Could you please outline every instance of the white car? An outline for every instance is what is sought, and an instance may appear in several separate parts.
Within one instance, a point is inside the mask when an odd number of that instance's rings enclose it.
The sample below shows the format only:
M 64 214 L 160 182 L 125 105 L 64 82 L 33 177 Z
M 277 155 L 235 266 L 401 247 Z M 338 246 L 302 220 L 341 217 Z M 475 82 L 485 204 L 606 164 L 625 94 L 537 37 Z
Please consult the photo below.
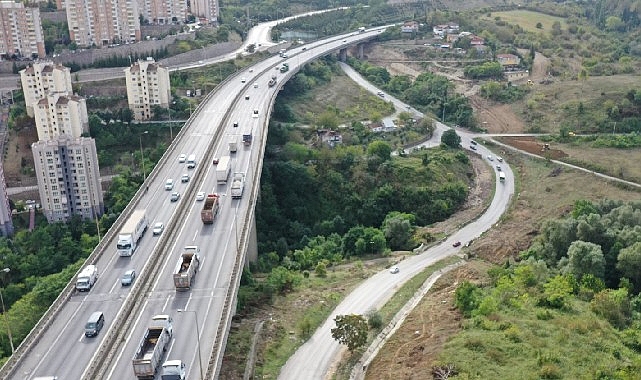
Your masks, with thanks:
M 241 78 L 241 83 L 246 83 L 246 78 L 244 77 Z
M 163 232 L 164 228 L 164 226 L 163 222 L 159 222 L 155 223 L 152 232 L 153 230 L 153 235 L 159 235 Z
M 503 158 L 498 156 L 496 157 L 497 161 L 502 162 L 503 162 Z
M 254 109 L 252 115 L 253 118 L 258 118 L 259 116 L 259 111 L 258 109 Z
M 203 191 L 199 192 L 198 192 L 196 196 L 196 201 L 203 201 L 205 197 L 205 192 L 201 192 Z
M 492 155 L 488 155 L 487 158 L 489 161 L 493 161 L 493 159 Z
M 184 163 L 186 160 L 186 154 L 180 154 L 180 155 L 178 159 L 179 163 Z
M 390 273 L 393 274 L 399 273 L 400 269 L 399 270 L 398 266 L 392 266 L 390 269 Z
M 256 81 L 253 85 L 254 88 L 258 88 L 258 84 Z

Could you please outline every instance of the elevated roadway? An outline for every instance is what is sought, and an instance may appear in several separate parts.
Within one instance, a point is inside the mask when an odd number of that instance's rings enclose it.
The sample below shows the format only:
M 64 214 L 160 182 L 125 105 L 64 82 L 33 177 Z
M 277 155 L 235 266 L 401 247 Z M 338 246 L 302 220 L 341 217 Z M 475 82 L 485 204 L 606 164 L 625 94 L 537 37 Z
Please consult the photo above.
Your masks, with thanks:
M 380 29 L 361 33 L 352 33 L 312 43 L 290 50 L 288 60 L 275 56 L 244 70 L 220 85 L 198 108 L 129 205 L 87 261 L 98 266 L 100 273 L 98 281 L 89 293 L 73 292 L 73 284 L 69 284 L 52 308 L 20 346 L 14 356 L 0 371 L 0 378 L 31 379 L 37 376 L 55 375 L 63 379 L 134 379 L 131 362 L 138 344 L 151 317 L 156 314 L 170 314 L 174 319 L 174 336 L 165 359 L 180 359 L 187 363 L 188 378 L 198 378 L 201 365 L 206 379 L 215 378 L 218 373 L 233 312 L 242 268 L 247 251 L 255 248 L 254 209 L 258 192 L 269 114 L 278 90 L 302 65 L 321 56 L 376 37 Z M 139 248 L 130 259 L 116 256 L 115 241 L 119 228 L 132 210 L 146 208 L 150 223 L 162 221 L 168 226 L 162 235 L 153 238 L 150 229 L 141 240 Z M 249 131 L 253 136 L 253 143 L 247 147 L 240 145 L 237 153 L 230 155 L 234 171 L 247 172 L 247 186 L 242 200 L 232 200 L 229 191 L 230 185 L 217 185 L 212 158 L 228 154 L 228 143 Z M 175 292 L 171 273 L 185 245 L 198 245 L 201 249 L 202 258 L 194 289 L 188 292 Z M 195 201 L 197 191 L 214 192 L 221 194 L 221 209 L 213 225 L 202 225 L 199 213 L 203 203 Z M 84 338 L 84 325 L 90 314 L 98 309 L 105 314 L 105 327 L 96 338 Z M 121 287 L 120 278 L 126 269 L 137 269 L 139 276 L 131 287 Z M 174 190 L 182 193 L 179 202 L 171 202 L 164 185 L 167 178 L 174 178 Z M 178 163 L 178 154 L 196 154 L 198 166 L 190 171 L 184 163 Z M 278 85 L 270 88 L 266 84 L 273 75 L 277 75 Z M 275 70 L 286 61 L 291 69 L 285 73 Z M 180 183 L 180 177 L 188 172 L 192 179 L 187 183 Z

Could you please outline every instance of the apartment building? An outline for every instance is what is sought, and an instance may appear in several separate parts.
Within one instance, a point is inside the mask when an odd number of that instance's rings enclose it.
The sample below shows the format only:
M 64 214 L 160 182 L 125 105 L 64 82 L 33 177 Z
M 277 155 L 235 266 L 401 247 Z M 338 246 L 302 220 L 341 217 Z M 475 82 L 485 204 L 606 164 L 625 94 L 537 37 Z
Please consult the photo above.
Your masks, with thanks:
M 12 215 L 7 190 L 4 174 L 2 162 L 0 160 L 0 236 L 7 237 L 13 235 L 14 229 L 12 222 Z
M 138 11 L 149 24 L 158 25 L 182 23 L 187 19 L 188 13 L 187 0 L 138 0 Z
M 191 14 L 204 21 L 207 23 L 216 25 L 218 21 L 218 0 L 190 0 Z
M 40 13 L 39 8 L 25 7 L 23 3 L 10 0 L 2 0 L 0 3 L 0 29 L 3 33 L 0 36 L 0 56 L 5 59 L 10 59 L 23 57 L 34 58 L 44 58 L 46 54 L 42 27 L 40 17 Z
M 34 105 L 50 93 L 61 92 L 72 93 L 72 85 L 70 69 L 59 64 L 55 64 L 50 61 L 43 61 L 39 62 L 35 62 L 30 66 L 20 71 L 21 83 L 25 99 L 27 114 L 32 117 L 34 116 Z
M 62 93 L 52 93 L 40 99 L 34 107 L 34 116 L 39 140 L 51 140 L 64 135 L 71 137 L 79 137 L 84 133 L 88 133 L 88 114 L 85 99 L 76 95 L 71 95 Z
M 89 47 L 93 46 L 102 47 L 117 44 L 137 42 L 141 40 L 141 34 L 138 7 L 138 0 L 66 0 L 66 9 L 70 38 L 82 47 Z
M 84 137 L 76 138 L 62 136 L 54 140 L 40 141 L 32 144 L 32 148 L 42 210 L 49 222 L 68 221 L 72 215 L 76 214 L 88 219 L 98 218 L 104 211 L 103 195 L 100 180 L 97 152 L 94 139 Z
M 128 102 L 129 106 L 133 113 L 135 120 L 144 120 L 149 119 L 153 116 L 152 111 L 152 106 L 156 105 L 165 108 L 169 108 L 170 94 L 170 86 L 169 73 L 168 69 L 161 66 L 149 57 L 147 60 L 141 60 L 133 64 L 125 70 L 126 83 Z

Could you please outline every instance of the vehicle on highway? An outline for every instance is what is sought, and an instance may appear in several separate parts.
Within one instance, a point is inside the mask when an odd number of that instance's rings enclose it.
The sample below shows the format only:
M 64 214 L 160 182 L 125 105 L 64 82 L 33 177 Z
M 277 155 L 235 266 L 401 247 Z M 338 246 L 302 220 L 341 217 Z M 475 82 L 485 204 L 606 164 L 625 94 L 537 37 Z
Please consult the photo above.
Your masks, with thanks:
M 389 271 L 390 271 L 391 274 L 395 274 L 399 273 L 400 269 L 399 270 L 398 266 L 392 266 Z
M 233 127 L 238 127 L 239 123 L 238 125 L 238 121 L 237 121 L 233 123 Z
M 173 179 L 167 179 L 165 185 L 165 190 L 169 191 L 173 190 Z
M 213 160 L 213 164 L 216 165 L 219 163 L 219 159 L 218 157 L 214 157 Z
M 196 167 L 196 158 L 195 154 L 190 154 L 187 159 L 187 167 L 188 169 L 192 169 Z
M 453 247 L 458 247 L 462 244 L 460 243 L 462 242 L 458 241 L 454 243 L 453 242 Z
M 251 73 L 253 73 L 254 69 L 252 68 L 250 68 L 249 71 Z
M 244 77 L 241 78 L 241 83 L 246 83 L 246 78 Z
M 222 156 L 217 166 L 216 171 L 217 184 L 226 184 L 229 176 L 231 172 L 231 163 L 230 156 Z
M 252 115 L 253 118 L 258 118 L 259 116 L 259 111 L 258 109 L 254 109 Z
M 147 218 L 145 209 L 140 209 L 134 211 L 127 220 L 121 229 L 120 229 L 116 246 L 118 255 L 122 257 L 128 256 L 132 256 L 136 250 L 138 245 L 138 242 L 142 237 L 148 228 L 149 222 Z
M 186 375 L 185 363 L 180 360 L 167 360 L 162 366 L 161 376 L 161 380 L 184 380 Z
M 154 379 L 157 372 L 161 364 L 162 358 L 170 343 L 173 335 L 172 318 L 168 315 L 158 315 L 154 316 L 142 339 L 132 361 L 133 365 L 134 373 L 139 379 Z
M 178 159 L 179 163 L 184 163 L 186 160 L 186 156 L 187 158 L 186 154 L 183 153 L 182 155 L 181 153 Z
M 475 140 L 471 140 L 471 144 L 473 145 L 477 145 L 477 142 Z
M 488 155 L 487 158 L 489 161 L 493 161 L 493 159 L 492 155 Z
M 75 288 L 79 291 L 89 291 L 97 280 L 98 274 L 98 269 L 96 265 L 87 265 L 78 275 Z
M 156 235 L 160 235 L 164 230 L 164 223 L 162 222 L 156 222 L 153 227 L 153 229 L 152 231 L 154 236 Z
M 476 150 L 477 149 L 475 145 L 470 145 L 470 149 L 472 150 Z
M 503 158 L 498 156 L 496 157 L 497 161 L 502 162 L 503 162 Z
M 378 91 L 377 94 L 379 97 L 384 97 L 385 95 L 382 91 Z
M 133 269 L 128 269 L 123 275 L 121 279 L 121 285 L 124 286 L 129 286 L 133 283 L 136 276 L 136 271 Z
M 499 174 L 499 178 L 500 182 L 504 182 L 506 178 L 505 172 L 500 172 Z
M 203 201 L 205 197 L 205 192 L 201 192 L 203 191 L 199 192 L 198 192 L 196 196 L 196 201 Z
M 254 88 L 258 88 L 258 84 L 256 81 L 253 85 Z
M 185 183 L 189 182 L 190 178 L 189 174 L 183 174 L 181 178 L 181 183 Z
M 89 337 L 93 337 L 97 335 L 100 331 L 104 325 L 104 315 L 102 311 L 96 311 L 90 315 L 89 319 L 85 325 L 85 336 Z
M 502 171 L 502 169 L 500 165 L 496 165 L 497 172 L 498 171 Z
M 199 254 L 200 250 L 198 246 L 186 246 L 178 260 L 173 273 L 173 278 L 176 291 L 186 291 L 190 289 L 194 281 L 194 278 L 199 268 L 200 260 L 200 256 Z
M 36 377 L 32 379 L 34 380 L 58 380 L 58 377 L 56 376 L 43 376 L 41 377 Z
M 218 212 L 219 208 L 219 201 L 220 195 L 213 193 L 208 195 L 205 201 L 201 210 L 201 219 L 204 224 L 212 224 Z
M 171 202 L 176 202 L 178 201 L 180 197 L 180 193 L 178 192 L 172 192 L 170 199 Z
M 249 100 L 250 98 L 250 96 L 249 95 L 245 95 L 245 100 Z

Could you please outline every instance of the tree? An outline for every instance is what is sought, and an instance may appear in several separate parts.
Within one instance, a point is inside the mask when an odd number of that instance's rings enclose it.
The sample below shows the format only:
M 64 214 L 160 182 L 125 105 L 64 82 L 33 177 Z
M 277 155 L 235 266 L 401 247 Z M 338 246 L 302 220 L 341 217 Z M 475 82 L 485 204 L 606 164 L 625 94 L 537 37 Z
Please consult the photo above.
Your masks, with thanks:
M 334 320 L 337 326 L 331 330 L 332 337 L 341 344 L 345 344 L 351 352 L 367 343 L 368 325 L 366 318 L 364 316 L 355 314 L 350 315 L 337 315 Z
M 393 250 L 401 250 L 399 249 L 407 250 L 411 248 L 412 240 L 412 234 L 414 230 L 413 224 L 415 220 L 415 216 L 411 214 L 405 214 L 398 212 L 391 212 L 386 217 L 383 223 L 382 229 L 389 246 Z
M 374 141 L 368 145 L 367 151 L 368 155 L 377 156 L 383 161 L 389 160 L 391 155 L 392 149 L 390 145 L 386 142 L 382 141 Z
M 457 148 L 460 146 L 461 140 L 460 136 L 458 135 L 454 129 L 449 129 L 444 132 L 443 133 L 441 137 L 441 143 L 446 145 L 447 146 L 453 148 Z
M 602 279 L 604 275 L 605 260 L 600 246 L 596 244 L 579 240 L 573 242 L 568 249 L 568 262 L 566 269 L 576 277 L 579 279 L 585 275 L 590 274 Z
M 621 272 L 623 276 L 631 280 L 634 285 L 635 291 L 638 292 L 641 287 L 641 242 L 637 242 L 630 246 L 620 250 L 617 260 L 616 268 Z
M 631 303 L 628 294 L 627 289 L 623 288 L 617 290 L 607 289 L 596 294 L 590 305 L 591 310 L 596 314 L 603 317 L 609 321 L 615 328 L 622 329 L 626 327 L 630 324 L 632 313 Z

